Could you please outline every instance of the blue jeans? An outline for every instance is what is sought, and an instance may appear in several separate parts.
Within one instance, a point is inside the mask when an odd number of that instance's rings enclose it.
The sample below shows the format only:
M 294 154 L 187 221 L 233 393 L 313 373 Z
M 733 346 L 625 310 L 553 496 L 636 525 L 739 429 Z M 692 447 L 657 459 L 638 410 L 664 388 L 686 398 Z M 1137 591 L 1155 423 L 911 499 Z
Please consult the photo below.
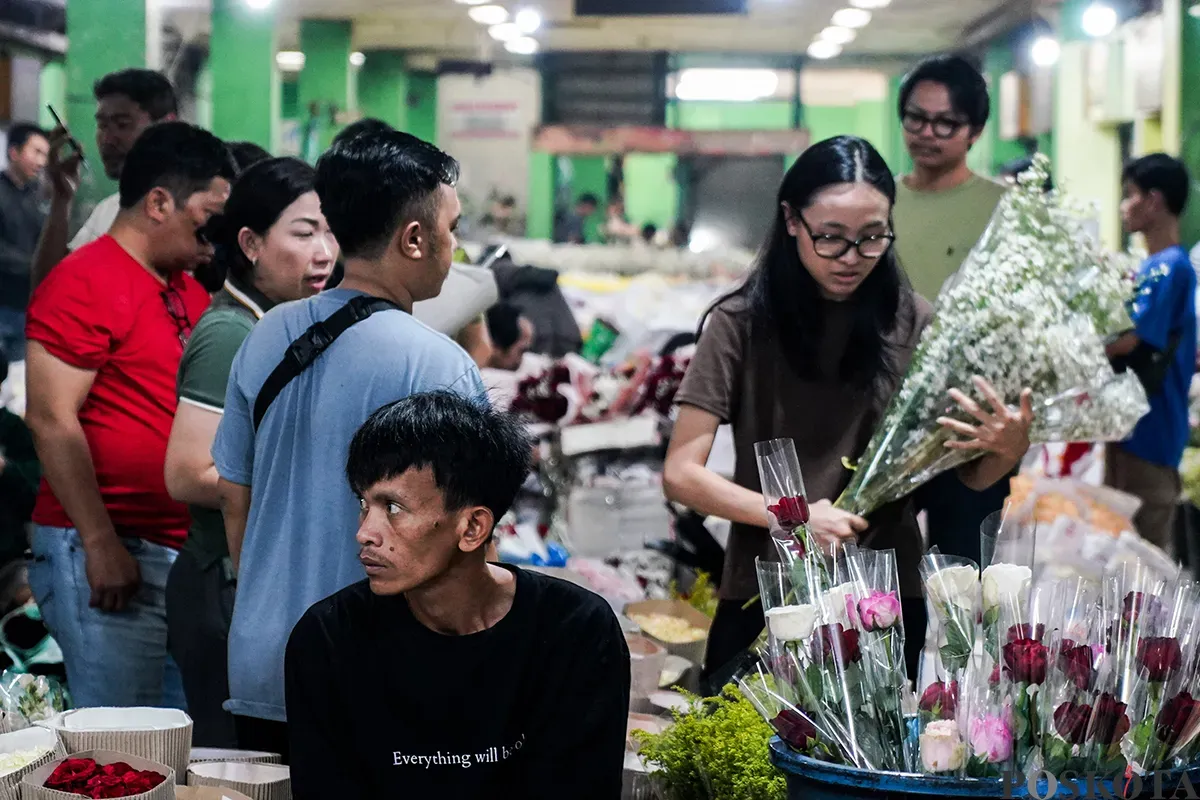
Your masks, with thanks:
M 26 348 L 25 329 L 26 315 L 24 311 L 12 308 L 0 307 L 0 352 L 9 362 L 24 361 Z
M 28 569 L 29 583 L 49 631 L 61 647 L 73 704 L 77 707 L 110 706 L 145 706 L 187 709 L 179 670 L 168 654 L 165 593 L 167 578 L 178 551 L 136 538 L 120 539 L 139 564 L 142 585 L 126 610 L 115 614 L 89 607 L 91 592 L 86 576 L 85 553 L 76 529 L 36 526 L 31 541 L 33 560 Z

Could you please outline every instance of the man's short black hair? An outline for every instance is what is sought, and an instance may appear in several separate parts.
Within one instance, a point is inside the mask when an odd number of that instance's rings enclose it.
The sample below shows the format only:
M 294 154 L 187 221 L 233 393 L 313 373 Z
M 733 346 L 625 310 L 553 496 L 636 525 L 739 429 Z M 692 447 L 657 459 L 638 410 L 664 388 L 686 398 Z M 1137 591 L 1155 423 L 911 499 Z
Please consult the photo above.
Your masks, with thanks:
M 489 508 L 497 522 L 509 509 L 532 465 L 532 442 L 518 417 L 444 391 L 413 395 L 378 409 L 356 433 L 349 447 L 346 472 L 352 491 L 361 496 L 380 482 L 398 477 L 411 469 L 431 468 L 437 487 L 442 491 L 447 512 L 478 506 Z
M 977 132 L 986 126 L 990 116 L 990 97 L 986 81 L 976 66 L 961 56 L 951 55 L 938 55 L 922 61 L 904 79 L 900 88 L 898 109 L 900 116 L 904 116 L 909 101 L 917 85 L 926 81 L 942 85 L 947 88 L 953 110 L 965 117 L 969 125 Z
M 497 303 L 486 311 L 486 319 L 489 334 L 494 344 L 502 350 L 506 350 L 516 344 L 521 335 L 520 326 L 521 311 L 516 307 L 507 303 Z
M 39 136 L 48 140 L 48 134 L 41 128 L 35 124 L 23 122 L 19 122 L 13 124 L 9 129 L 7 135 L 7 148 L 20 151 L 32 137 Z
M 578 198 L 577 205 L 589 204 L 596 207 L 600 205 L 598 197 L 594 194 L 590 193 L 585 193 Z
M 164 75 L 154 70 L 130 68 L 105 75 L 94 84 L 94 95 L 97 102 L 113 95 L 121 95 L 129 98 L 149 115 L 152 121 L 159 121 L 173 115 L 178 115 L 178 103 L 174 87 Z
M 336 135 L 332 142 L 331 147 L 353 139 L 365 133 L 374 133 L 392 131 L 396 130 L 393 126 L 379 119 L 367 117 L 353 122 Z
M 434 146 L 406 133 L 390 130 L 367 132 L 338 142 L 318 160 L 316 186 L 324 213 L 344 255 L 349 258 L 378 258 L 402 222 L 412 219 L 431 225 L 436 216 L 437 193 L 442 185 L 453 186 L 458 180 L 459 166 L 457 161 Z
M 1183 162 L 1164 153 L 1155 153 L 1137 159 L 1127 164 L 1123 171 L 1122 181 L 1131 183 L 1144 193 L 1158 190 L 1162 195 L 1170 214 L 1180 217 L 1186 208 L 1190 193 L 1190 174 Z
M 184 204 L 192 194 L 205 188 L 216 178 L 236 180 L 237 168 L 225 143 L 209 132 L 184 122 L 171 121 L 151 126 L 140 136 L 128 154 L 119 181 L 120 206 L 124 209 L 132 208 L 153 189 L 160 187 L 169 190 L 177 203 Z
M 227 146 L 239 171 L 239 175 L 257 163 L 271 159 L 271 155 L 267 150 L 252 142 L 245 141 L 229 142 Z

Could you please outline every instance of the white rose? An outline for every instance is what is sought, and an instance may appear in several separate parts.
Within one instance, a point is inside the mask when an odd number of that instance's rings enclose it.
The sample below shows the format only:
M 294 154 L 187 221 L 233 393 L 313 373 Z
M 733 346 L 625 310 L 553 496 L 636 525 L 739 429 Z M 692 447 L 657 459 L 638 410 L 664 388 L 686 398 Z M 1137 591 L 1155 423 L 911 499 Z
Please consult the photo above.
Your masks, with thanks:
M 927 583 L 927 590 L 934 601 L 942 605 L 956 605 L 966 609 L 974 608 L 978 582 L 978 571 L 974 566 L 960 565 L 943 569 L 931 575 Z
M 963 765 L 966 757 L 966 747 L 955 720 L 937 720 L 929 723 L 919 737 L 921 763 L 925 770 L 930 773 L 941 773 L 958 771 Z
M 845 583 L 834 587 L 825 592 L 822 597 L 822 605 L 828 624 L 841 623 L 845 629 L 858 628 L 857 612 L 854 599 L 857 593 L 856 587 L 850 583 Z M 851 607 L 855 608 L 852 615 Z
M 766 620 L 769 631 L 775 639 L 786 642 L 806 642 L 815 628 L 817 617 L 817 610 L 815 606 L 806 604 L 802 605 L 783 606 L 770 609 L 765 612 Z
M 1022 602 L 1028 590 L 1033 576 L 1029 567 L 1003 563 L 992 565 L 983 571 L 982 578 L 983 605 L 985 609 L 994 608 L 1006 602 Z

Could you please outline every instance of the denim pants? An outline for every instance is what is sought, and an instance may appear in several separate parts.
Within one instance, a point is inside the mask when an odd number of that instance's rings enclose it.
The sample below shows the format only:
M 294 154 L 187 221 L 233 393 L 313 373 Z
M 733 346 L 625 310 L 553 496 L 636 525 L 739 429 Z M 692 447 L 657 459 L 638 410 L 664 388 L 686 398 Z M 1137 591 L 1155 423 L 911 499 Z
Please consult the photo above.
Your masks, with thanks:
M 26 315 L 24 311 L 12 308 L 0 307 L 0 352 L 9 362 L 24 361 L 26 348 L 25 329 Z
M 125 610 L 116 614 L 89 607 L 91 593 L 86 574 L 85 554 L 77 529 L 36 526 L 31 541 L 33 559 L 28 569 L 29 583 L 49 631 L 61 647 L 73 704 L 77 707 L 112 706 L 143 706 L 187 709 L 179 670 L 168 654 L 165 592 L 167 578 L 178 551 L 139 539 L 122 537 L 121 541 L 138 562 L 143 584 Z

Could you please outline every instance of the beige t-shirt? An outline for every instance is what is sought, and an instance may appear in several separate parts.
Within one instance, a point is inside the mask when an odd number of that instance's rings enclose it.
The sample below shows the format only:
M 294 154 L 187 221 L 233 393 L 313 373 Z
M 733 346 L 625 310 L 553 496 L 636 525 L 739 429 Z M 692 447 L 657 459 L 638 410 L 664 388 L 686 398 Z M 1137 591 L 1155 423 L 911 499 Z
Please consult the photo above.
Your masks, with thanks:
M 100 202 L 68 245 L 70 251 L 76 250 L 94 241 L 107 234 L 115 221 L 120 209 L 119 194 L 113 194 Z

